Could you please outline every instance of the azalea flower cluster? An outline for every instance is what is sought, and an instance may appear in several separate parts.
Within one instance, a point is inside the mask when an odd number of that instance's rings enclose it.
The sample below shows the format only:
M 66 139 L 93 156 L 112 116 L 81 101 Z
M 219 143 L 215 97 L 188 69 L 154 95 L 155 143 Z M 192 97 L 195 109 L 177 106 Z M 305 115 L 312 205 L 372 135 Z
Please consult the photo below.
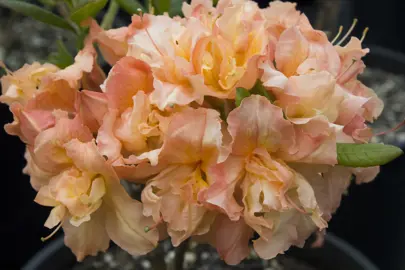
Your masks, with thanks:
M 191 237 L 215 246 L 222 258 L 229 264 L 237 264 L 250 253 L 250 243 L 256 233 L 253 248 L 260 257 L 269 260 L 293 245 L 302 246 L 312 232 L 325 230 L 354 174 L 358 183 L 371 181 L 379 171 L 379 167 L 357 168 L 338 166 L 336 143 L 368 143 L 373 131 L 366 125 L 380 115 L 384 105 L 373 91 L 361 83 L 356 77 L 366 68 L 361 58 L 369 52 L 362 48 L 362 40 L 346 35 L 334 45 L 323 32 L 313 29 L 306 16 L 298 11 L 293 3 L 275 1 L 263 10 L 253 1 L 235 0 L 222 0 L 214 7 L 210 0 L 193 0 L 191 4 L 183 3 L 184 18 L 146 14 L 134 15 L 129 26 L 105 31 L 93 20 L 84 21 L 90 30 L 83 49 L 78 53 L 73 64 L 62 70 L 51 64 L 33 63 L 3 77 L 1 102 L 9 105 L 15 120 L 4 127 L 9 134 L 18 136 L 27 145 L 25 173 L 30 174 L 32 187 L 38 192 L 35 201 L 52 209 L 44 225 L 49 228 L 63 228 L 66 243 L 80 260 L 108 248 L 110 239 L 131 254 L 144 254 L 155 248 L 159 240 L 170 237 L 174 247 Z M 120 179 L 144 185 L 140 202 L 131 198 L 120 183 Z M 98 52 L 93 44 L 112 67 L 106 77 L 97 62 Z M 240 98 L 241 89 L 247 93 L 244 99 Z

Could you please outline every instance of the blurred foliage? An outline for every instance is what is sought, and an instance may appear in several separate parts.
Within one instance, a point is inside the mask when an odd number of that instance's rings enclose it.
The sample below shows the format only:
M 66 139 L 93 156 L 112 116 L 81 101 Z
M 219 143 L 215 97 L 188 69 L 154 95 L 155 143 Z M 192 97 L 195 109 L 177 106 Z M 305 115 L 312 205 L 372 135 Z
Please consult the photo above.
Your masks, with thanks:
M 70 65 L 74 63 L 74 59 L 72 55 L 70 54 L 62 40 L 57 40 L 57 52 L 51 53 L 49 56 L 49 62 L 61 68 L 65 68 Z
M 151 7 L 155 14 L 162 14 L 167 12 L 171 16 L 183 15 L 181 10 L 184 0 L 145 0 L 143 6 L 138 0 L 39 0 L 33 5 L 30 1 L 18 0 L 0 0 L 0 6 L 6 7 L 16 12 L 33 18 L 48 25 L 64 29 L 73 32 L 76 38 L 76 53 L 83 48 L 83 43 L 85 38 L 88 33 L 88 28 L 84 28 L 80 25 L 83 21 L 91 17 L 95 18 L 102 14 L 102 19 L 101 26 L 106 29 L 111 28 L 120 8 L 129 14 L 139 14 L 140 11 L 145 12 Z M 58 39 L 57 44 L 57 51 L 48 56 L 50 61 L 62 68 L 68 66 L 73 60 L 72 55 L 68 50 L 62 41 Z

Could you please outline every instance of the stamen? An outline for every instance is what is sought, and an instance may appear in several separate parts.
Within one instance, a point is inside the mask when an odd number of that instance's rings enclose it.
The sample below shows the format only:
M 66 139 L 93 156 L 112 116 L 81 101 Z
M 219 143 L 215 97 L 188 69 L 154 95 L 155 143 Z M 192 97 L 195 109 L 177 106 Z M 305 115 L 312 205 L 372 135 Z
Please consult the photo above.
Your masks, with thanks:
M 287 200 L 293 207 L 294 208 L 301 213 L 306 214 L 308 213 L 303 209 L 302 209 L 296 205 L 290 197 L 286 196 Z
M 344 42 L 354 29 L 358 21 L 356 18 L 353 21 L 353 22 L 347 33 L 345 35 L 336 45 L 339 45 Z
M 363 32 L 362 35 L 361 40 L 360 38 L 360 42 L 364 42 L 363 41 L 365 38 L 369 30 L 369 29 L 370 28 L 366 27 Z
M 403 121 L 398 124 L 398 125 L 391 129 L 383 132 L 377 133 L 379 134 L 375 134 L 375 136 L 379 136 L 389 133 L 389 132 L 393 132 L 397 130 L 403 126 L 405 125 L 405 120 L 403 120 Z
M 345 73 L 349 71 L 352 66 L 357 62 L 357 59 L 354 59 L 353 57 L 352 62 L 347 69 L 343 72 L 336 78 L 337 80 L 342 77 Z
M 12 74 L 12 73 L 6 66 L 3 61 L 0 61 L 0 68 L 4 69 L 5 70 L 7 74 Z
M 163 220 L 162 216 L 161 216 L 159 221 L 155 224 L 150 227 L 149 226 L 145 226 L 144 229 L 145 233 L 146 233 L 157 228 L 163 221 Z
M 339 28 L 338 33 L 337 34 L 331 42 L 333 45 L 334 41 L 335 43 L 336 41 L 340 36 L 343 30 L 343 26 L 341 25 Z
M 157 45 L 152 38 L 148 30 L 145 28 L 145 30 L 148 36 L 156 50 L 158 51 L 161 56 L 165 56 L 164 55 L 160 50 Z
M 62 224 L 62 222 L 60 222 L 58 226 L 57 226 L 53 232 L 46 237 L 41 237 L 41 241 L 44 242 L 50 239 L 51 237 L 55 235 L 57 231 L 61 228 Z

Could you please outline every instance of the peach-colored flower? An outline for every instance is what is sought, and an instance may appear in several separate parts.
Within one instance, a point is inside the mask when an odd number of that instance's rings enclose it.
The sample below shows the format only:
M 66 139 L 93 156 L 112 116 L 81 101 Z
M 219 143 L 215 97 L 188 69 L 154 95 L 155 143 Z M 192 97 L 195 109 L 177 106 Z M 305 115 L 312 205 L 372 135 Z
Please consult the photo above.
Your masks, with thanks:
M 139 174 L 141 169 L 145 172 L 149 170 L 152 175 L 156 174 L 155 169 L 144 165 L 139 165 L 142 161 L 153 156 L 157 156 L 162 143 L 161 121 L 168 112 L 161 112 L 151 105 L 149 99 L 149 93 L 153 90 L 152 81 L 152 76 L 150 68 L 145 63 L 130 56 L 127 56 L 120 59 L 111 70 L 107 79 L 102 88 L 103 88 L 108 108 L 106 112 L 98 112 L 97 115 L 103 115 L 102 123 L 98 131 L 97 138 L 98 146 L 101 153 L 106 156 L 117 171 L 120 177 L 126 177 L 127 180 L 133 180 L 145 174 Z M 150 154 L 136 158 L 146 152 Z M 156 162 L 152 162 L 152 165 L 156 165 Z
M 90 26 L 89 34 L 94 42 L 96 42 L 99 46 L 100 51 L 103 57 L 109 65 L 114 65 L 117 61 L 126 55 L 128 50 L 128 40 L 132 33 L 132 27 L 122 27 L 115 29 L 111 29 L 106 31 L 99 26 L 96 20 L 90 19 L 83 24 Z
M 224 7 L 220 17 L 216 16 L 217 12 L 211 13 L 208 2 L 198 2 L 191 2 L 191 6 L 184 5 L 186 12 L 190 17 L 185 21 L 174 20 L 166 17 L 146 15 L 141 18 L 143 24 L 130 40 L 130 49 L 128 54 L 143 60 L 151 66 L 155 78 L 154 85 L 155 89 L 151 95 L 151 101 L 161 110 L 174 104 L 185 105 L 195 101 L 201 104 L 205 95 L 223 98 L 234 98 L 236 87 L 251 88 L 259 77 L 259 71 L 257 64 L 259 57 L 265 53 L 267 39 L 264 20 L 257 5 L 252 2 L 236 1 L 231 5 Z
M 159 162 L 166 161 L 168 166 L 155 177 L 148 181 L 146 186 L 142 193 L 142 201 L 144 205 L 144 215 L 153 217 L 155 223 L 166 222 L 168 233 L 172 239 L 172 243 L 176 246 L 192 235 L 199 235 L 207 233 L 215 215 L 198 202 L 198 196 L 200 191 L 210 185 L 206 176 L 207 169 L 211 164 L 215 164 L 219 154 L 222 140 L 221 127 L 219 115 L 215 110 L 201 109 L 190 109 L 174 114 L 170 120 L 162 149 L 159 156 Z
M 243 100 L 241 106 L 230 113 L 227 120 L 229 133 L 233 136 L 232 152 L 226 161 L 215 166 L 208 172 L 208 177 L 214 179 L 213 184 L 200 195 L 201 199 L 208 205 L 227 214 L 231 220 L 237 220 L 243 215 L 245 223 L 255 230 L 261 237 L 254 242 L 255 249 L 261 257 L 268 259 L 287 249 L 291 244 L 301 244 L 316 227 L 323 228 L 327 225 L 323 219 L 312 188 L 306 179 L 287 165 L 284 161 L 279 158 L 281 153 L 295 153 L 295 134 L 293 125 L 288 121 L 284 119 L 281 108 L 274 106 L 264 97 L 253 95 Z M 236 188 L 242 188 L 242 195 L 237 195 Z M 243 209 L 238 202 L 243 203 Z
M 256 3 L 249 1 L 236 1 L 233 4 L 225 7 L 221 15 L 215 22 L 211 35 L 202 38 L 197 42 L 192 54 L 192 61 L 196 74 L 201 74 L 203 78 L 204 84 L 200 86 L 205 87 L 208 95 L 219 97 L 234 97 L 236 87 L 243 87 L 249 89 L 253 86 L 258 77 L 257 60 L 265 53 L 267 37 L 265 29 L 265 22 Z
M 68 157 L 63 145 L 73 139 L 77 139 L 83 142 L 91 141 L 93 137 L 89 129 L 84 125 L 82 119 L 77 115 L 74 119 L 69 119 L 68 113 L 60 111 L 55 111 L 54 114 L 56 118 L 56 122 L 54 126 L 39 133 L 34 142 L 31 152 L 31 157 L 37 166 L 43 170 L 55 174 L 59 173 L 72 165 L 72 161 L 70 157 Z
M 296 3 L 276 1 L 271 1 L 269 7 L 263 10 L 262 11 L 268 23 L 269 29 L 273 34 L 281 34 L 285 29 L 295 25 L 299 22 L 300 17 L 301 13 L 296 10 Z
M 47 185 L 49 183 L 49 179 L 53 177 L 54 175 L 53 173 L 43 170 L 37 166 L 31 156 L 29 149 L 26 149 L 24 156 L 25 159 L 27 163 L 23 170 L 23 173 L 29 175 L 30 177 L 30 182 L 32 187 L 37 191 L 43 186 Z
M 323 32 L 313 30 L 309 23 L 306 23 L 300 26 L 294 25 L 282 32 L 279 37 L 271 37 L 269 46 L 273 46 L 268 51 L 267 59 L 259 65 L 263 72 L 262 80 L 264 85 L 268 87 L 274 87 L 283 89 L 290 76 L 305 74 L 313 72 L 327 71 L 336 77 L 340 67 L 340 60 L 338 54 Z M 306 17 L 303 17 L 305 22 L 307 22 Z
M 192 88 L 188 76 L 193 75 L 193 68 L 190 62 L 193 48 L 198 37 L 206 31 L 199 21 L 195 19 L 188 22 L 186 27 L 180 22 L 164 16 L 159 16 L 146 15 L 138 18 L 143 22 L 130 41 L 130 49 L 128 54 L 144 61 L 150 65 L 153 71 L 154 77 L 154 87 L 155 89 L 151 95 L 151 103 L 156 104 L 159 109 L 163 110 L 167 107 L 173 104 L 186 105 L 195 100 L 202 102 L 202 95 Z
M 19 102 L 13 102 L 3 94 L 3 101 L 12 103 L 9 109 L 13 112 L 14 121 L 5 126 L 5 130 L 11 135 L 19 136 L 21 140 L 30 145 L 32 145 L 37 135 L 42 131 L 54 125 L 55 121 L 53 110 L 61 110 L 73 113 L 77 111 L 76 105 L 78 92 L 82 79 L 85 74 L 91 74 L 94 68 L 95 54 L 96 53 L 90 39 L 87 39 L 86 45 L 84 49 L 78 53 L 73 64 L 64 69 L 60 70 L 53 66 L 45 64 L 41 67 L 34 63 L 32 67 L 26 66 L 19 71 L 15 72 L 17 77 L 12 74 L 4 78 L 5 82 L 12 81 L 18 81 L 22 82 L 22 80 L 17 78 L 21 74 L 28 72 L 26 80 L 23 85 L 24 89 L 19 91 L 24 93 L 19 100 Z M 15 84 L 15 87 L 11 85 L 11 90 L 19 85 Z M 11 94 L 12 90 L 6 91 Z M 32 69 L 37 71 L 29 71 Z M 32 91 L 34 86 L 35 91 Z
M 9 73 L 1 78 L 2 92 L 2 96 L 0 96 L 0 102 L 10 105 L 15 102 L 25 105 L 28 101 L 34 97 L 36 93 L 43 91 L 44 85 L 42 79 L 46 76 L 51 73 L 57 72 L 60 69 L 52 64 L 46 63 L 42 65 L 36 61 L 30 65 L 26 64 L 21 68 L 14 72 L 7 71 Z
M 384 104 L 377 96 L 372 89 L 367 87 L 357 80 L 357 76 L 364 71 L 365 66 L 361 58 L 365 56 L 369 51 L 369 49 L 362 49 L 361 41 L 354 37 L 343 47 L 339 46 L 335 47 L 340 57 L 342 63 L 337 77 L 337 81 L 348 93 L 364 100 L 357 113 L 367 121 L 371 122 L 381 114 Z M 345 119 L 340 120 L 344 125 L 355 116 L 350 116 L 348 120 L 346 115 Z
M 103 92 L 106 94 L 108 102 L 108 107 L 112 109 L 117 109 L 120 113 L 132 106 L 132 97 L 139 91 L 143 91 L 146 93 L 150 93 L 153 89 L 153 77 L 149 66 L 145 62 L 135 59 L 134 57 L 126 56 L 119 60 L 110 71 L 107 78 L 102 87 Z
M 282 155 L 283 159 L 287 161 L 297 161 L 314 163 L 329 164 L 333 165 L 337 163 L 336 156 L 336 142 L 334 128 L 328 124 L 335 122 L 338 117 L 340 112 L 341 104 L 344 99 L 343 95 L 336 86 L 336 80 L 330 73 L 323 71 L 320 72 L 297 76 L 291 76 L 288 80 L 283 90 L 273 91 L 277 99 L 275 103 L 283 109 L 286 118 L 293 123 L 297 138 L 297 150 L 295 154 Z
M 92 132 L 96 133 L 99 129 L 102 123 L 104 117 L 108 110 L 108 101 L 105 93 L 96 92 L 94 91 L 82 90 L 79 94 L 79 113 L 85 124 Z
M 356 80 L 356 76 L 365 67 L 361 59 L 368 51 L 361 48 L 361 42 L 354 38 L 344 47 L 336 46 L 336 50 L 322 35 L 318 36 L 316 32 L 305 32 L 303 25 L 290 27 L 282 32 L 275 46 L 274 52 L 269 51 L 269 59 L 259 65 L 263 69 L 262 84 L 272 90 L 277 96 L 277 102 L 283 109 L 289 119 L 296 124 L 302 125 L 303 118 L 312 118 L 318 115 L 324 115 L 330 123 L 347 126 L 344 130 L 348 135 L 356 137 L 356 141 L 368 141 L 371 135 L 370 129 L 365 125 L 364 120 L 361 124 L 360 119 L 371 121 L 381 113 L 383 106 L 381 101 L 372 90 L 367 88 Z M 324 85 L 321 89 L 317 83 Z M 324 135 L 322 139 L 328 139 Z M 331 144 L 333 140 L 327 140 Z M 276 62 L 274 66 L 272 59 Z M 298 124 L 297 117 L 300 120 Z
M 93 137 L 88 128 L 83 123 L 80 117 L 78 116 L 70 120 L 67 112 L 59 111 L 54 111 L 53 116 L 55 120 L 55 125 L 39 132 L 32 144 L 27 146 L 26 155 L 27 165 L 24 169 L 24 172 L 30 175 L 31 180 L 31 184 L 35 190 L 39 190 L 42 186 L 47 185 L 50 179 L 64 170 L 72 166 L 72 160 L 67 155 L 63 145 L 74 138 L 78 139 L 84 142 L 91 141 Z
M 52 228 L 59 224 L 65 229 L 65 244 L 71 248 L 79 261 L 88 255 L 94 255 L 99 251 L 104 251 L 108 248 L 110 239 L 131 254 L 145 254 L 156 246 L 158 239 L 158 235 L 156 231 L 145 233 L 144 227 L 150 224 L 151 220 L 142 216 L 142 206 L 138 201 L 132 200 L 121 185 L 117 176 L 112 168 L 99 153 L 94 141 L 85 143 L 75 139 L 63 144 L 67 155 L 73 162 L 72 167 L 51 178 L 49 184 L 40 189 L 35 200 L 38 204 L 54 207 L 45 224 L 47 228 Z
M 195 17 L 201 19 L 209 15 L 209 13 L 213 13 L 217 10 L 213 7 L 213 3 L 212 0 L 193 0 L 189 5 L 187 2 L 183 2 L 182 9 L 183 14 L 186 18 Z
M 200 242 L 208 243 L 216 248 L 219 255 L 228 265 L 236 265 L 250 254 L 249 242 L 253 235 L 253 230 L 244 221 L 242 217 L 237 221 L 231 221 L 226 215 L 220 214 L 215 217 L 215 220 L 207 234 L 195 237 L 196 240 Z

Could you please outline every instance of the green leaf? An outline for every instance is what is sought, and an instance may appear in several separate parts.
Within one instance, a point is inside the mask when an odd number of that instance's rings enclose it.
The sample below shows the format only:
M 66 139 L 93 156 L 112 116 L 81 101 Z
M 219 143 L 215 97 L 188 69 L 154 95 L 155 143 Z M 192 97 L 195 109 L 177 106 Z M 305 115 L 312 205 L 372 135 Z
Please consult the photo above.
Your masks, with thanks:
M 14 11 L 33 18 L 44 23 L 61 28 L 70 30 L 74 32 L 74 28 L 64 19 L 58 16 L 47 10 L 35 5 L 20 1 L 12 0 L 0 0 L 0 6 L 8 8 Z
M 67 49 L 64 44 L 61 40 L 57 40 L 57 52 L 53 53 L 49 55 L 49 62 L 53 63 L 54 64 L 60 68 L 65 68 L 70 65 L 74 63 L 74 59 Z
M 76 37 L 76 47 L 78 50 L 79 51 L 83 49 L 84 47 L 84 41 L 87 36 L 89 32 L 89 27 L 80 27 L 80 29 Z
M 39 2 L 45 6 L 52 7 L 54 7 L 56 4 L 56 0 L 38 0 L 38 2 Z
M 169 12 L 169 11 L 171 7 L 171 1 L 173 0 L 152 0 L 152 4 L 155 9 L 155 14 L 163 14 L 165 12 Z
M 87 3 L 73 10 L 70 16 L 70 19 L 76 23 L 79 24 L 86 19 L 90 17 L 94 17 L 104 8 L 108 1 L 109 0 L 89 0 Z
M 254 86 L 251 90 L 250 92 L 253 94 L 255 94 L 260 95 L 266 97 L 272 104 L 275 100 L 275 99 L 274 95 L 265 88 L 260 80 L 257 80 L 256 84 Z
M 235 104 L 238 108 L 239 107 L 243 99 L 250 96 L 252 94 L 249 91 L 244 88 L 239 87 L 239 88 L 236 89 L 236 93 Z
M 137 1 L 135 0 L 116 0 L 120 7 L 128 13 L 132 15 L 133 14 L 138 14 L 140 8 L 144 13 L 145 11 L 145 10 L 144 6 Z
M 111 0 L 107 11 L 105 14 L 101 23 L 101 26 L 102 28 L 107 30 L 111 28 L 116 17 L 119 11 L 119 7 L 118 3 L 114 0 Z
M 375 143 L 361 144 L 351 144 L 337 143 L 337 154 L 338 164 L 343 166 L 354 167 L 370 167 L 374 166 L 383 165 L 393 160 L 403 154 L 403 151 L 399 148 L 392 145 L 387 145 Z
M 172 17 L 177 16 L 182 16 L 182 8 L 184 0 L 171 0 L 171 6 L 169 11 L 169 15 Z

